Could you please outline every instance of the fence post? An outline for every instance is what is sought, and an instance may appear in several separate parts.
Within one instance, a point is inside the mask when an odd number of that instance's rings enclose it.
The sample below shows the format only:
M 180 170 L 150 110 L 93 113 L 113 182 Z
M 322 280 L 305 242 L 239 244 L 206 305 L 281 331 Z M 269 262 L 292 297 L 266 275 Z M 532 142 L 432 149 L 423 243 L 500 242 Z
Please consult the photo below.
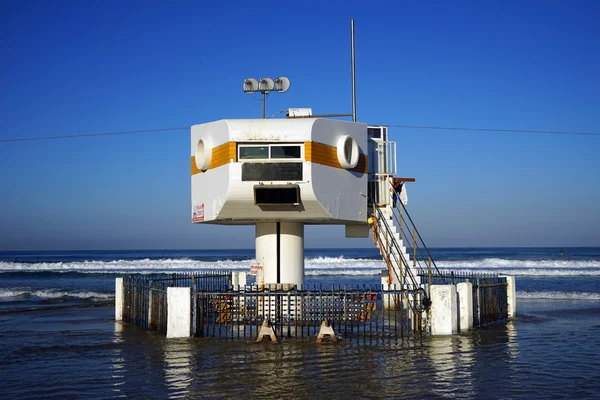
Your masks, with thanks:
M 431 289 L 431 331 L 432 335 L 449 335 L 457 333 L 458 324 L 457 317 L 457 294 L 455 285 L 433 285 Z
M 512 318 L 516 316 L 516 282 L 514 276 L 505 275 L 501 275 L 502 278 L 506 278 L 507 284 L 507 292 L 508 314 L 508 318 Z
M 153 316 L 152 309 L 153 311 L 153 298 L 154 294 L 152 289 L 153 285 L 153 281 L 151 279 L 148 284 L 148 314 L 147 323 L 148 329 L 155 329 L 155 327 L 154 318 L 157 316 Z
M 181 338 L 190 336 L 191 328 L 191 287 L 167 287 L 167 338 Z
M 197 314 L 198 310 L 197 303 L 197 289 L 195 276 L 191 276 L 191 288 L 192 300 L 191 304 L 192 310 L 191 333 L 191 336 L 197 337 Z
M 123 305 L 124 295 L 124 285 L 122 276 L 115 279 L 115 321 L 123 321 L 123 309 L 124 303 Z
M 468 282 L 461 282 L 456 285 L 457 290 L 458 312 L 458 331 L 465 331 L 469 330 L 473 328 L 473 287 L 472 283 Z

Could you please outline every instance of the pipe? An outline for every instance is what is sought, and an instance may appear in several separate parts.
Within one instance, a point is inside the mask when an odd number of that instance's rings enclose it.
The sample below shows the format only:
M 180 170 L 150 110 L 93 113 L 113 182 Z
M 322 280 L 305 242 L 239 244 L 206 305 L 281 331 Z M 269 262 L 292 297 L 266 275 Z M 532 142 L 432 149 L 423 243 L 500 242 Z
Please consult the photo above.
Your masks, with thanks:
M 355 46 L 354 23 L 354 19 L 351 19 L 351 58 L 352 80 L 352 121 L 356 123 L 356 84 L 355 79 L 356 81 L 355 74 Z

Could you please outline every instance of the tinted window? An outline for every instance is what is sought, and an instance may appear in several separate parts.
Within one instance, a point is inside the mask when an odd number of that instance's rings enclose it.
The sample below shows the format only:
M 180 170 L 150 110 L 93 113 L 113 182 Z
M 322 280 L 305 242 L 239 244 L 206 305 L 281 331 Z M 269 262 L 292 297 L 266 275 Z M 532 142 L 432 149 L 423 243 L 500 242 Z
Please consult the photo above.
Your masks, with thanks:
M 239 146 L 239 159 L 269 159 L 269 146 L 258 146 L 254 147 L 244 146 Z
M 295 158 L 297 159 L 301 157 L 301 146 L 271 146 L 271 158 L 277 159 L 284 158 Z

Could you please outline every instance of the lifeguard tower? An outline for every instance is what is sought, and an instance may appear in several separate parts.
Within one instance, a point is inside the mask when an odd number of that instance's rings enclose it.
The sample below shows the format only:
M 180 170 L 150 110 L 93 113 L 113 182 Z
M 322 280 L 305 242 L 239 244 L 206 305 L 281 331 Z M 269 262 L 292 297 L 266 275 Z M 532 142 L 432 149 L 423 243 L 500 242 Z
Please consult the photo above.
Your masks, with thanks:
M 304 281 L 304 224 L 344 224 L 347 237 L 368 237 L 368 161 L 367 124 L 319 118 L 312 118 L 308 109 L 300 113 L 296 110 L 289 112 L 297 118 L 224 120 L 193 126 L 191 132 L 192 222 L 231 225 L 256 225 L 256 261 L 262 268 L 256 281 L 265 284 L 283 284 L 302 285 Z

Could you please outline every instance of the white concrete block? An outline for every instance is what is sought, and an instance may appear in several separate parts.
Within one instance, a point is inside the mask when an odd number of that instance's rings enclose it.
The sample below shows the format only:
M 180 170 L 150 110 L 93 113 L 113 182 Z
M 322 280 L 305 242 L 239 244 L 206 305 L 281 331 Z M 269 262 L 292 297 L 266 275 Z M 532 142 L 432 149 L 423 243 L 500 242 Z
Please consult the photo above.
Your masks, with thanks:
M 473 329 L 473 290 L 471 282 L 461 282 L 456 285 L 458 306 L 458 331 L 467 331 Z
M 448 335 L 457 333 L 458 328 L 457 307 L 457 300 L 456 285 L 431 285 L 431 299 L 432 303 L 431 308 L 431 331 L 432 335 Z
M 504 277 L 507 278 L 507 291 L 508 313 L 508 318 L 512 318 L 516 316 L 516 281 L 514 276 L 504 275 L 500 277 Z
M 232 286 L 234 290 L 237 290 L 238 288 L 246 286 L 246 272 L 232 272 L 231 281 Z
M 167 287 L 167 338 L 181 338 L 190 336 L 191 328 L 191 288 L 187 287 Z
M 123 311 L 124 289 L 123 279 L 124 278 L 120 277 L 115 279 L 115 321 L 122 321 L 123 317 Z

